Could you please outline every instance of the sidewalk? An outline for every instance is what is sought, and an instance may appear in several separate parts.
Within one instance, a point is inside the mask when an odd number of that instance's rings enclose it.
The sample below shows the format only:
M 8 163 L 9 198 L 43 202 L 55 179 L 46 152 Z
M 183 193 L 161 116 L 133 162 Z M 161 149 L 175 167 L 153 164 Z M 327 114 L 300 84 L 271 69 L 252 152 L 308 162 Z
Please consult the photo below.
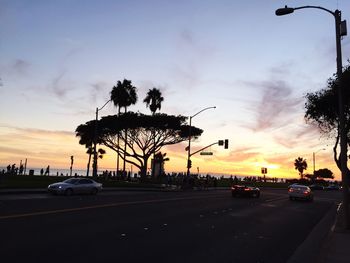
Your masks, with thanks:
M 345 230 L 345 224 L 343 214 L 343 210 L 341 206 L 337 213 L 336 220 L 331 230 L 328 238 L 324 244 L 323 249 L 324 250 L 323 257 L 319 259 L 318 263 L 346 263 L 350 262 L 350 230 Z

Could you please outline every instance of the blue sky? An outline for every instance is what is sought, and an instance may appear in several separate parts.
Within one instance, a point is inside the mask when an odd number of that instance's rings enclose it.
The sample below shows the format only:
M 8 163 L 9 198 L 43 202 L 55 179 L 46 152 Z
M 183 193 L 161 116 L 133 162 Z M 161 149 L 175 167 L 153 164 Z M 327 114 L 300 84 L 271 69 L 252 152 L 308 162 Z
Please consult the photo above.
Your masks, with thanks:
M 129 78 L 138 89 L 139 102 L 129 110 L 148 112 L 142 101 L 149 88 L 158 87 L 165 97 L 161 112 L 173 114 L 191 115 L 208 106 L 218 106 L 215 110 L 206 111 L 193 119 L 193 124 L 205 130 L 204 135 L 192 145 L 199 148 L 219 139 L 230 138 L 230 151 L 214 148 L 214 157 L 197 157 L 193 162 L 205 172 L 248 174 L 257 174 L 260 166 L 265 165 L 275 169 L 275 177 L 290 170 L 294 174 L 292 163 L 296 157 L 301 156 L 311 161 L 312 152 L 324 147 L 328 149 L 318 153 L 321 162 L 328 166 L 332 163 L 331 141 L 321 136 L 315 128 L 305 124 L 303 117 L 304 94 L 325 87 L 327 79 L 336 71 L 334 18 L 325 12 L 311 9 L 300 10 L 291 15 L 280 17 L 275 16 L 274 11 L 283 6 L 319 5 L 332 10 L 339 9 L 343 11 L 343 19 L 349 20 L 350 2 L 343 0 L 333 1 L 253 1 L 56 1 L 0 1 L 0 30 L 2 38 L 0 44 L 1 109 L 0 122 L 0 153 L 1 167 L 31 156 L 32 165 L 45 167 L 47 163 L 56 163 L 56 167 L 67 165 L 54 159 L 68 159 L 72 151 L 77 157 L 77 162 L 83 168 L 86 158 L 83 147 L 78 145 L 73 132 L 78 125 L 94 118 L 95 108 L 102 106 L 109 97 L 109 93 L 118 80 Z M 169 170 L 181 170 L 180 165 L 185 163 L 184 145 L 179 145 L 168 149 L 171 160 L 168 165 Z M 350 41 L 346 36 L 342 42 L 344 66 L 350 55 Z M 100 115 L 114 114 L 117 110 L 109 104 Z M 112 156 L 100 163 L 101 167 L 111 167 Z

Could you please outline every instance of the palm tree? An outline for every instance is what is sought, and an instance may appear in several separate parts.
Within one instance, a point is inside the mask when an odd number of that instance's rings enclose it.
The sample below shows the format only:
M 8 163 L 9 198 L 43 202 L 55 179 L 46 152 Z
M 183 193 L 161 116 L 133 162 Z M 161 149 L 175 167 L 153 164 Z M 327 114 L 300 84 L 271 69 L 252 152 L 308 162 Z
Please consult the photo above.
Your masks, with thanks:
M 121 108 L 124 107 L 126 113 L 127 107 L 131 105 L 136 104 L 138 98 L 137 95 L 136 91 L 136 87 L 132 85 L 131 80 L 124 79 L 123 82 L 119 81 L 118 81 L 116 86 L 113 86 L 111 93 L 111 99 L 116 107 L 118 108 L 118 115 L 120 115 Z M 117 175 L 119 171 L 119 150 L 117 150 Z M 125 171 L 125 153 L 123 159 L 124 160 L 123 165 L 123 174 Z M 118 134 L 117 141 L 119 147 L 119 136 Z M 125 130 L 125 136 L 127 136 L 127 130 Z M 126 151 L 126 143 L 124 146 Z
M 147 94 L 147 95 L 143 101 L 146 103 L 146 107 L 149 107 L 152 113 L 152 115 L 154 115 L 158 108 L 160 111 L 161 107 L 161 104 L 164 99 L 162 96 L 161 91 L 158 89 L 154 87 L 154 88 L 149 90 Z M 153 162 L 155 162 L 155 152 L 153 152 Z M 155 132 L 153 132 L 154 142 L 155 145 Z M 154 176 L 154 169 L 152 169 L 152 176 Z
M 296 170 L 298 170 L 300 175 L 301 179 L 303 179 L 303 171 L 306 170 L 307 170 L 307 164 L 306 159 L 301 158 L 303 157 L 297 157 L 299 158 L 295 159 L 294 165 Z
M 159 152 L 154 155 L 154 165 L 159 164 L 159 176 L 161 176 L 164 171 L 164 162 L 166 161 L 168 161 L 171 160 L 167 157 L 165 156 L 168 154 L 164 153 L 164 154 L 160 152 Z
M 160 111 L 161 107 L 161 103 L 163 102 L 164 98 L 163 98 L 160 90 L 156 88 L 153 88 L 148 91 L 147 95 L 144 100 L 144 103 L 145 101 L 147 107 L 149 107 L 153 115 L 154 115 L 158 108 Z
M 94 153 L 94 147 L 91 145 L 89 145 L 87 150 L 86 153 L 89 154 L 88 162 L 87 167 L 87 174 L 86 176 L 90 175 L 89 174 L 89 170 L 91 161 L 91 157 Z M 107 152 L 104 149 L 100 148 L 99 150 L 98 148 L 97 154 L 98 158 L 102 159 L 104 154 Z

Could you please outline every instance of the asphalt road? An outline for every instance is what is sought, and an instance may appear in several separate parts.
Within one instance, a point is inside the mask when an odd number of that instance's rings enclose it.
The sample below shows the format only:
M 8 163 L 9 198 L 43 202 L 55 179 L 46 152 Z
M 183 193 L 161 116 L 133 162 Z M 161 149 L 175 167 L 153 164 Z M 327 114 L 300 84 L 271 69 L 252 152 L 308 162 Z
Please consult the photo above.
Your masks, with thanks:
M 341 198 L 341 192 L 316 192 L 314 202 L 303 202 L 289 201 L 285 190 L 271 190 L 262 190 L 261 198 L 232 198 L 228 191 L 162 192 L 108 192 L 93 196 L 86 195 L 66 197 L 35 194 L 0 196 L 0 262 L 157 262 L 286 262 L 309 234 L 313 228 Z

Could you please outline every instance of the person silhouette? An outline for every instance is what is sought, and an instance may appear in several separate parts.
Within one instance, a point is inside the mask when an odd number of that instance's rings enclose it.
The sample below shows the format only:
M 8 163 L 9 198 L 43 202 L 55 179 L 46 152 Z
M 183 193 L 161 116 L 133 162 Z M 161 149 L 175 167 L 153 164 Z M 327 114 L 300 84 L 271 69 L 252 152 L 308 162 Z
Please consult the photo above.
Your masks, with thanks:
M 48 165 L 47 167 L 44 175 L 49 175 L 50 170 L 50 166 Z

